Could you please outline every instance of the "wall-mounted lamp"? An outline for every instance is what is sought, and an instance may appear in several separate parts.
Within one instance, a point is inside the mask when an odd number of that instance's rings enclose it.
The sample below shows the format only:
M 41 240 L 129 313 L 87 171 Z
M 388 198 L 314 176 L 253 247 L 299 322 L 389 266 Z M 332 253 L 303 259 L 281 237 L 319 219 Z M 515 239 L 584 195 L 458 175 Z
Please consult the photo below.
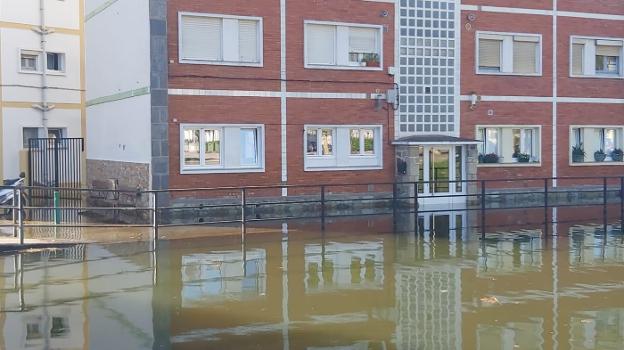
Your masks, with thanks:
M 472 92 L 470 95 L 470 110 L 475 110 L 481 100 L 481 98 L 476 92 Z

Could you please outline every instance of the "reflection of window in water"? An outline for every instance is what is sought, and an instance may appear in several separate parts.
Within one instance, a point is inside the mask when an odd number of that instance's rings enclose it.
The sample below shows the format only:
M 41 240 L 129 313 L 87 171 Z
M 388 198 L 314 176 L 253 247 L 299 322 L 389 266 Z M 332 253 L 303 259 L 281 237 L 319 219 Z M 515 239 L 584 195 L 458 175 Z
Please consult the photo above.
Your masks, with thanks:
M 570 349 L 574 350 L 579 349 L 621 349 L 624 342 L 624 309 L 606 309 L 604 310 L 579 312 L 570 318 L 570 334 L 569 341 Z
M 190 307 L 199 303 L 219 301 L 224 297 L 242 298 L 246 296 L 254 296 L 263 295 L 266 291 L 266 254 L 264 250 L 247 250 L 245 262 L 241 251 L 220 252 L 216 253 L 187 255 L 182 257 L 182 266 L 181 270 L 183 287 L 182 292 L 182 307 Z
M 383 242 L 366 242 L 346 243 L 332 242 L 325 245 L 325 249 L 319 244 L 307 244 L 305 248 L 306 290 L 321 290 L 325 288 L 381 288 L 383 284 Z
M 534 235 L 540 236 L 538 231 L 534 233 L 527 231 L 523 231 L 523 236 L 519 236 L 518 233 L 510 233 L 510 235 L 516 235 L 515 238 L 501 238 L 501 240 L 493 242 L 487 244 L 485 253 L 481 252 L 488 259 L 479 259 L 480 272 L 486 272 L 506 273 L 518 271 L 530 271 L 542 269 L 542 240 L 534 238 Z
M 26 340 L 33 340 L 42 339 L 43 335 L 41 331 L 41 325 L 38 323 L 28 323 L 26 326 Z
M 69 329 L 70 331 L 68 319 L 64 317 L 54 317 L 52 318 L 52 322 L 51 337 L 54 338 L 59 337 L 63 337 L 69 334 Z
M 543 333 L 543 319 L 532 319 L 531 322 L 510 322 L 500 326 L 496 326 L 479 324 L 477 328 L 477 349 L 481 350 L 498 349 L 543 349 L 544 344 Z

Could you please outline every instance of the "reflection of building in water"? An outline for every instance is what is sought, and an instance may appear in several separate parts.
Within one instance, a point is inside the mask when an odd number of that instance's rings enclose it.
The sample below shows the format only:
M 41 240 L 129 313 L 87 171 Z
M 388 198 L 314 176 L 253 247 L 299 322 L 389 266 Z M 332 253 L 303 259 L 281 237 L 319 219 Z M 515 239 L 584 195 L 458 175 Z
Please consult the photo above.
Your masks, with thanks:
M 605 262 L 616 263 L 624 263 L 624 247 L 616 244 L 605 244 L 609 238 L 604 235 L 604 230 L 603 226 L 574 226 L 569 229 L 570 242 L 570 254 L 569 258 L 571 266 L 577 266 L 597 264 L 604 264 Z M 611 225 L 607 225 L 607 232 L 617 231 L 617 228 Z
M 30 349 L 34 348 L 53 349 L 83 349 L 85 345 L 85 336 L 83 332 L 83 325 L 85 318 L 83 311 L 86 287 L 82 278 L 83 269 L 82 260 L 83 247 L 75 247 L 56 251 L 45 251 L 4 257 L 3 284 L 11 289 L 5 289 L 3 305 L 4 319 L 1 325 L 2 329 L 0 348 L 9 349 Z M 49 276 L 63 276 L 64 283 L 53 283 Z M 41 286 L 36 288 L 21 289 L 25 286 Z M 68 300 L 65 304 L 57 300 Z M 11 280 L 10 284 L 5 282 Z
M 492 273 L 500 274 L 517 272 L 540 271 L 543 265 L 542 258 L 542 248 L 543 242 L 539 237 L 540 232 L 527 230 L 520 233 L 515 233 L 515 237 L 504 238 L 497 240 L 488 241 L 485 245 L 485 251 L 481 248 L 479 263 L 479 274 Z
M 307 292 L 336 289 L 383 288 L 383 266 L 384 258 L 382 241 L 345 243 L 333 242 L 323 244 L 305 244 L 305 284 Z
M 570 344 L 571 350 L 590 349 L 620 349 L 624 343 L 624 309 L 607 310 L 580 312 L 571 317 L 570 324 Z
M 462 349 L 461 281 L 461 268 L 447 265 L 423 267 L 403 266 L 397 264 L 395 273 L 397 318 L 396 323 L 396 346 L 398 350 L 425 349 Z
M 477 349 L 482 350 L 487 350 L 494 349 L 493 344 L 497 345 L 495 348 L 500 350 L 529 349 L 544 349 L 544 340 L 542 332 L 544 328 L 543 319 L 532 319 L 533 322 L 509 322 L 501 326 L 479 324 L 477 328 Z
M 186 255 L 182 257 L 182 266 L 181 273 L 183 286 L 182 291 L 182 306 L 186 308 L 196 306 L 208 302 L 215 302 L 224 298 L 233 299 L 240 299 L 246 297 L 262 295 L 266 294 L 266 252 L 262 249 L 247 250 L 245 255 L 240 251 L 233 251 Z

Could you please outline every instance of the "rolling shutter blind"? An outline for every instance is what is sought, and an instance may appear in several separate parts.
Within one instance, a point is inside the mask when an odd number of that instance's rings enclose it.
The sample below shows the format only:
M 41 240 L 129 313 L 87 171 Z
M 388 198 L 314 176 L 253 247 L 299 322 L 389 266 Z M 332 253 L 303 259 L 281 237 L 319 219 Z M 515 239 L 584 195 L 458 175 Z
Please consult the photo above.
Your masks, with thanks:
M 313 64 L 336 65 L 336 56 L 335 52 L 336 48 L 336 26 L 325 25 L 307 24 L 307 56 L 309 64 Z
M 501 65 L 501 47 L 502 41 L 498 40 L 486 39 L 479 39 L 479 68 L 493 68 L 500 69 Z
M 533 42 L 524 42 L 514 41 L 513 46 L 514 73 L 537 73 L 537 43 Z
M 572 74 L 577 75 L 583 75 L 584 69 L 583 71 L 584 52 L 585 44 L 572 44 Z
M 222 59 L 222 21 L 218 18 L 213 18 L 193 16 L 183 16 L 182 21 L 181 36 L 182 58 L 186 59 L 209 60 L 218 61 Z
M 378 30 L 370 28 L 349 28 L 349 52 L 358 53 L 378 53 L 377 46 L 377 36 Z
M 619 57 L 621 52 L 622 47 L 614 46 L 596 46 L 596 55 L 599 56 L 612 56 Z
M 246 20 L 239 20 L 239 53 L 241 62 L 259 62 L 258 51 L 258 21 Z

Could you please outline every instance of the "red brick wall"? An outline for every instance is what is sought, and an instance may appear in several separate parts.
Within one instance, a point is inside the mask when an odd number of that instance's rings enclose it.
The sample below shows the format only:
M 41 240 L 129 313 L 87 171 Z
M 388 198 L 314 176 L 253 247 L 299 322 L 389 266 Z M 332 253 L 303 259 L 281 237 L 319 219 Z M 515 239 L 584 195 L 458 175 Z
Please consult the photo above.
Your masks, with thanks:
M 270 91 L 280 91 L 280 0 L 259 0 L 251 1 L 235 0 L 215 2 L 186 0 L 175 0 L 168 3 L 169 57 L 170 88 Z M 201 186 L 273 185 L 281 183 L 281 165 L 280 98 L 185 96 L 170 96 L 170 183 L 173 188 Z M 372 93 L 393 88 L 393 78 L 387 74 L 387 66 L 394 66 L 394 6 L 387 3 L 378 3 L 359 0 L 290 0 L 287 4 L 287 88 L 289 92 L 313 92 Z M 289 98 L 287 102 L 288 172 L 289 184 L 352 182 L 373 182 L 392 181 L 394 177 L 394 148 L 389 143 L 388 135 L 393 135 L 392 118 L 387 110 L 375 111 L 373 100 L 327 99 L 297 99 Z M 178 63 L 178 15 L 179 11 L 263 17 L 264 29 L 264 67 L 237 67 Z M 180 175 L 179 123 L 254 123 L 265 124 L 265 173 Z M 372 24 L 384 26 L 383 71 L 361 71 L 304 69 L 304 20 Z M 384 139 L 384 170 L 304 172 L 303 163 L 303 124 L 370 124 L 383 125 Z M 388 17 L 381 16 L 382 11 L 388 11 Z

